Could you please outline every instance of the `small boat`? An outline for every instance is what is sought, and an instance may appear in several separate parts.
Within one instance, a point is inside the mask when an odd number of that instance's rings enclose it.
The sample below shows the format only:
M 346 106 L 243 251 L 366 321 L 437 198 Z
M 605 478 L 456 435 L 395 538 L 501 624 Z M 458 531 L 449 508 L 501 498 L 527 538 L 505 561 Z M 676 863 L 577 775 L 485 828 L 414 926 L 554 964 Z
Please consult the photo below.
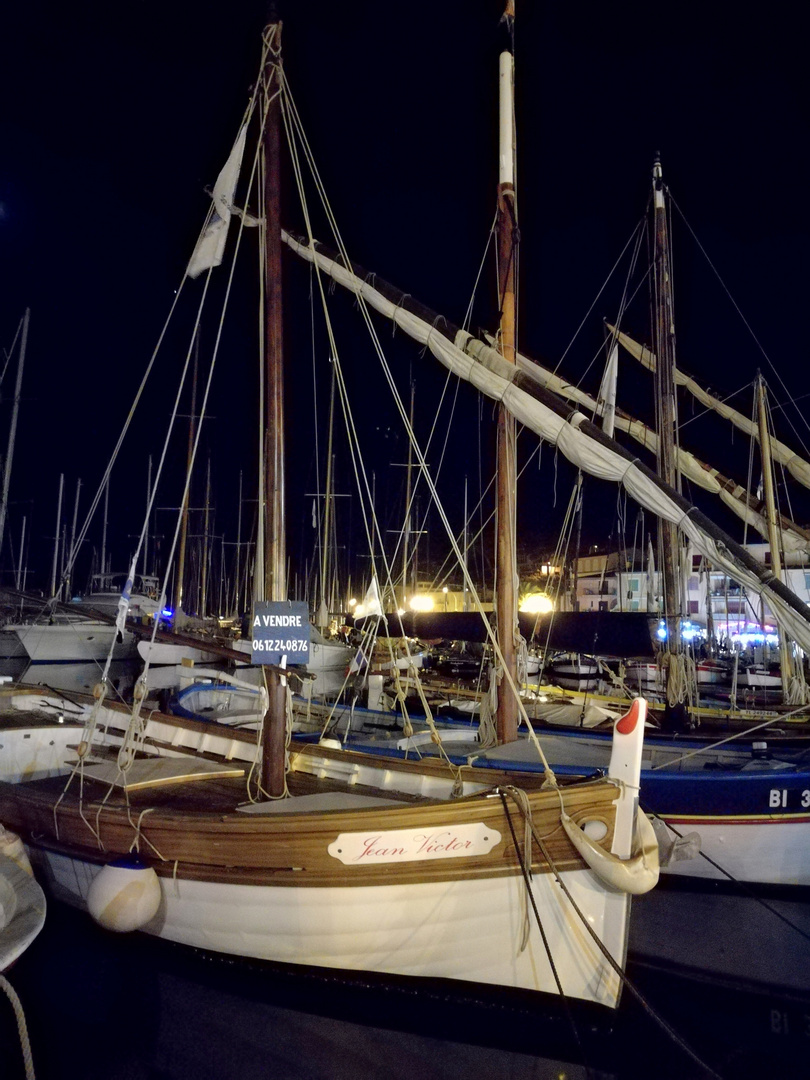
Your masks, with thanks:
M 130 618 L 145 621 L 155 617 L 159 611 L 160 586 L 159 579 L 151 575 L 136 575 L 131 582 L 126 572 L 97 574 L 93 575 L 88 591 L 70 602 L 78 608 L 86 608 L 115 618 L 118 612 L 122 594 L 126 593 L 128 600 L 128 614 Z
M 643 690 L 660 689 L 663 685 L 661 670 L 658 664 L 653 662 L 633 661 L 626 664 L 625 673 L 625 681 L 629 687 Z
M 238 727 L 249 726 L 255 729 L 260 727 L 267 708 L 267 695 L 263 688 L 221 671 L 185 667 L 178 669 L 180 687 L 169 697 L 168 710 L 175 715 L 197 720 L 215 720 L 221 723 Z
M 576 654 L 552 658 L 551 662 L 546 669 L 550 681 L 566 689 L 577 690 L 594 690 L 598 686 L 600 671 L 600 666 L 595 659 Z
M 696 662 L 696 676 L 698 685 L 702 686 L 713 685 L 725 685 L 730 682 L 732 675 L 732 668 L 729 662 L 715 659 L 709 658 Z
M 71 663 L 85 661 L 104 661 L 112 653 L 112 660 L 132 659 L 137 655 L 135 638 L 129 630 L 120 631 L 112 624 L 78 615 L 73 617 L 63 614 L 54 614 L 46 621 L 35 621 L 29 624 L 8 624 L 5 629 L 15 634 L 22 648 L 33 663 Z
M 782 689 L 782 673 L 778 666 L 774 665 L 767 667 L 763 665 L 741 665 L 738 672 L 737 679 L 738 687 L 761 690 L 772 690 L 777 691 Z
M 88 909 L 110 930 L 141 929 L 164 938 L 219 951 L 318 966 L 445 978 L 555 992 L 539 926 L 526 919 L 520 851 L 509 839 L 512 809 L 508 777 L 491 770 L 465 770 L 461 789 L 446 765 L 388 761 L 315 744 L 291 747 L 288 800 L 245 802 L 243 778 L 256 758 L 257 734 L 152 712 L 142 720 L 145 743 L 158 751 L 141 754 L 124 790 L 109 784 L 130 723 L 130 710 L 99 697 L 66 702 L 57 695 L 16 688 L 6 694 L 3 725 L 15 724 L 24 749 L 32 732 L 61 733 L 65 709 L 73 710 L 69 735 L 76 746 L 75 709 L 87 723 L 102 725 L 106 738 L 80 764 L 84 785 L 64 786 L 72 768 L 15 783 L 0 781 L 0 819 L 21 830 L 55 896 Z M 545 847 L 531 855 L 533 901 L 543 913 L 544 932 L 566 994 L 611 1006 L 618 1002 L 620 979 L 585 926 L 573 934 L 567 894 L 585 918 L 600 928 L 598 938 L 619 963 L 626 945 L 627 888 L 645 890 L 655 882 L 655 844 L 650 837 L 638 848 L 632 760 L 640 761 L 643 714 L 637 710 L 617 731 L 611 777 L 545 786 L 546 777 L 525 777 L 526 807 Z M 627 828 L 628 858 L 610 855 Z M 141 849 L 138 863 L 132 863 L 133 842 Z M 22 775 L 38 775 L 21 760 Z M 599 884 L 607 868 L 613 885 Z M 177 818 L 177 796 L 187 808 Z M 50 732 L 41 719 L 50 712 Z

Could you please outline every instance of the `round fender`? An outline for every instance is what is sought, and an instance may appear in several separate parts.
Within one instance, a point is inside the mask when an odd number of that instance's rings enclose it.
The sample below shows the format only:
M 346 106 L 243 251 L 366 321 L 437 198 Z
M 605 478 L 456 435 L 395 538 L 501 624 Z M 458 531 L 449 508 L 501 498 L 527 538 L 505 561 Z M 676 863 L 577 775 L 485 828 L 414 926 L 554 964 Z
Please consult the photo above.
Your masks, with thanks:
M 94 879 L 88 892 L 87 905 L 90 915 L 104 928 L 117 932 L 127 932 L 141 928 L 156 915 L 161 902 L 161 889 L 158 877 L 154 870 L 135 856 L 117 860 L 103 867 Z

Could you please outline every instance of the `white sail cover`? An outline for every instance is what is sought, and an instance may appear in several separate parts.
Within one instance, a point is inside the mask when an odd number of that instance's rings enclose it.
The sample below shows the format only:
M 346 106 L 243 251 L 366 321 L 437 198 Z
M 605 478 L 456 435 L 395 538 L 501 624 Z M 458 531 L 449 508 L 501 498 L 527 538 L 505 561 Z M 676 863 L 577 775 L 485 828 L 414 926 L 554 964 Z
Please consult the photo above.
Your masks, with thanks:
M 724 504 L 741 519 L 754 527 L 766 541 L 769 536 L 764 518 L 748 506 L 749 494 L 740 484 L 729 490 L 727 479 L 720 477 L 719 471 L 703 462 L 690 452 L 678 446 L 676 450 L 678 470 L 683 477 L 703 489 L 721 497 Z M 522 372 L 540 385 L 565 398 L 583 406 L 599 416 L 601 409 L 597 400 L 524 355 L 518 353 L 517 362 Z M 658 435 L 645 423 L 614 410 L 613 427 L 627 434 L 652 454 L 658 456 Z M 810 555 L 810 539 L 790 527 L 783 517 L 781 523 L 785 549 L 789 551 L 804 551 Z
M 518 421 L 555 446 L 576 466 L 595 477 L 621 484 L 639 504 L 659 517 L 677 525 L 696 551 L 703 555 L 716 569 L 724 571 L 752 593 L 763 596 L 778 623 L 805 651 L 810 652 L 810 608 L 795 597 L 795 606 L 772 588 L 773 574 L 762 565 L 756 573 L 721 542 L 714 539 L 692 519 L 693 506 L 685 510 L 673 496 L 644 471 L 640 462 L 629 460 L 617 447 L 615 451 L 579 429 L 588 417 L 575 411 L 565 418 L 512 383 L 517 368 L 505 360 L 496 349 L 464 331 L 459 331 L 454 342 L 448 339 L 432 325 L 398 304 L 388 299 L 368 281 L 363 280 L 336 260 L 282 233 L 282 239 L 301 257 L 317 265 L 334 280 L 405 331 L 413 339 L 428 349 L 450 371 L 469 382 L 485 395 L 504 404 Z
M 676 367 L 674 373 L 676 384 L 684 387 L 702 404 L 722 416 L 750 436 L 759 439 L 759 432 L 757 423 L 721 401 Z M 771 437 L 771 450 L 773 458 L 783 464 L 794 477 L 805 487 L 810 488 L 810 463 L 803 459 L 784 443 Z M 617 339 L 629 353 L 651 371 L 655 371 L 656 357 L 650 350 L 622 332 L 618 332 Z

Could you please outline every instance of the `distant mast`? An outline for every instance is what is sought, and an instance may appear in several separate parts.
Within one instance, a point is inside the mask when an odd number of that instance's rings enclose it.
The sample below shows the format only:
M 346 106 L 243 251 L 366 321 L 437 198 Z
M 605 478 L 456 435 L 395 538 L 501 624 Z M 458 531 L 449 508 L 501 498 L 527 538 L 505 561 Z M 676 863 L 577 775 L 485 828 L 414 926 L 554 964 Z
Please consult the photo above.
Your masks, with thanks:
M 497 240 L 500 322 L 499 341 L 502 356 L 513 365 L 516 361 L 516 319 L 515 264 L 517 253 L 517 214 L 514 180 L 514 57 L 513 53 L 514 1 L 507 0 L 501 26 L 506 39 L 499 58 L 499 166 Z M 516 503 L 516 456 L 515 421 L 504 405 L 499 404 L 497 427 L 497 486 L 496 569 L 497 575 L 495 605 L 498 639 L 505 667 L 516 684 L 516 638 L 517 626 L 516 599 L 517 592 L 515 519 Z M 504 677 L 501 682 L 496 714 L 496 728 L 499 744 L 517 740 L 518 706 L 513 689 Z
M 771 560 L 771 569 L 776 580 L 783 581 L 782 569 L 781 534 L 776 505 L 773 477 L 773 469 L 770 434 L 768 426 L 765 383 L 761 373 L 758 373 L 756 385 L 757 389 L 757 410 L 764 494 L 765 498 L 767 529 Z M 784 703 L 801 703 L 792 701 L 794 674 L 791 645 L 784 628 L 779 627 L 780 663 Z
M 264 600 L 280 601 L 287 600 L 284 495 L 284 397 L 281 289 L 280 185 L 280 122 L 279 75 L 282 22 L 273 13 L 264 35 L 268 50 L 268 58 L 263 74 L 263 87 L 265 123 L 263 137 L 264 209 L 263 237 L 265 257 L 265 467 Z M 281 797 L 285 790 L 286 691 L 277 672 L 269 668 L 266 672 L 269 701 L 263 724 L 262 787 L 267 796 Z
M 677 409 L 674 378 L 675 358 L 675 336 L 670 249 L 665 194 L 660 161 L 656 159 L 653 171 L 654 256 L 654 347 L 656 355 L 655 386 L 658 439 L 658 474 L 672 489 L 681 490 L 676 451 Z M 681 628 L 680 552 L 677 525 L 659 517 L 659 527 L 661 538 L 665 625 L 666 629 L 667 683 L 665 711 L 665 726 L 675 730 L 690 725 L 685 703 L 686 687 L 686 672 L 683 655 Z
M 0 551 L 2 550 L 7 512 L 12 463 L 14 454 L 15 441 L 21 394 L 21 388 L 27 344 L 30 314 L 30 309 L 26 308 L 21 326 L 22 335 L 15 387 L 11 422 L 9 430 L 8 443 L 3 475 L 2 496 L 0 500 Z

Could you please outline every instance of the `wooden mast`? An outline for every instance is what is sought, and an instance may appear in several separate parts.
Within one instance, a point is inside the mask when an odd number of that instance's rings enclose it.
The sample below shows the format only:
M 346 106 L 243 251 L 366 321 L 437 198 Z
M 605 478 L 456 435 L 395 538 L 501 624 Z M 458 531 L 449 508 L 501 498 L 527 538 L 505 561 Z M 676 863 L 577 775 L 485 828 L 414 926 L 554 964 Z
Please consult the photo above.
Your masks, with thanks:
M 408 570 L 411 553 L 410 547 L 411 527 L 412 470 L 413 466 L 413 446 L 409 437 L 406 471 L 405 517 L 402 541 L 402 584 L 400 604 L 403 610 L 407 610 L 408 582 Z M 411 389 L 409 420 L 409 429 L 413 431 L 415 395 L 415 385 L 412 380 Z
M 517 253 L 517 216 L 514 181 L 514 59 L 513 50 L 514 0 L 507 0 L 501 23 L 506 39 L 499 56 L 499 168 L 497 238 L 500 322 L 500 349 L 507 362 L 516 363 L 516 316 L 515 265 Z M 502 403 L 498 409 L 497 432 L 497 511 L 496 556 L 497 585 L 495 603 L 498 638 L 504 664 L 516 686 L 516 540 L 515 536 L 516 466 L 515 420 Z M 515 741 L 517 737 L 518 707 L 512 686 L 502 678 L 496 714 L 496 729 L 499 743 Z
M 680 490 L 675 441 L 677 420 L 674 376 L 675 360 L 675 336 L 670 251 L 666 205 L 660 161 L 656 159 L 653 170 L 655 345 L 656 358 L 655 384 L 658 436 L 658 474 L 673 489 Z M 664 610 L 668 659 L 665 725 L 671 729 L 687 726 L 689 722 L 684 700 L 685 688 L 685 669 L 682 662 L 680 566 L 677 525 L 659 517 L 659 526 L 662 543 L 662 569 L 664 588 Z
M 783 581 L 781 546 L 781 540 L 774 489 L 770 435 L 767 422 L 766 391 L 763 377 L 760 372 L 757 377 L 757 404 L 759 435 L 768 536 L 771 558 L 771 569 L 777 580 Z M 784 699 L 786 703 L 790 701 L 790 689 L 794 674 L 790 643 L 783 629 L 779 627 L 781 673 Z
M 281 63 L 280 52 L 282 25 L 271 5 L 270 23 L 265 30 L 265 41 L 269 43 L 268 59 L 263 74 L 263 92 L 266 118 L 263 137 L 265 285 L 265 475 L 264 596 L 265 600 L 280 601 L 287 599 L 284 497 L 284 398 L 281 291 L 280 182 L 280 162 L 281 124 L 278 69 Z M 270 797 L 280 797 L 285 791 L 284 750 L 286 731 L 286 691 L 277 672 L 266 668 L 267 687 L 269 698 L 263 725 L 262 763 L 262 789 Z

